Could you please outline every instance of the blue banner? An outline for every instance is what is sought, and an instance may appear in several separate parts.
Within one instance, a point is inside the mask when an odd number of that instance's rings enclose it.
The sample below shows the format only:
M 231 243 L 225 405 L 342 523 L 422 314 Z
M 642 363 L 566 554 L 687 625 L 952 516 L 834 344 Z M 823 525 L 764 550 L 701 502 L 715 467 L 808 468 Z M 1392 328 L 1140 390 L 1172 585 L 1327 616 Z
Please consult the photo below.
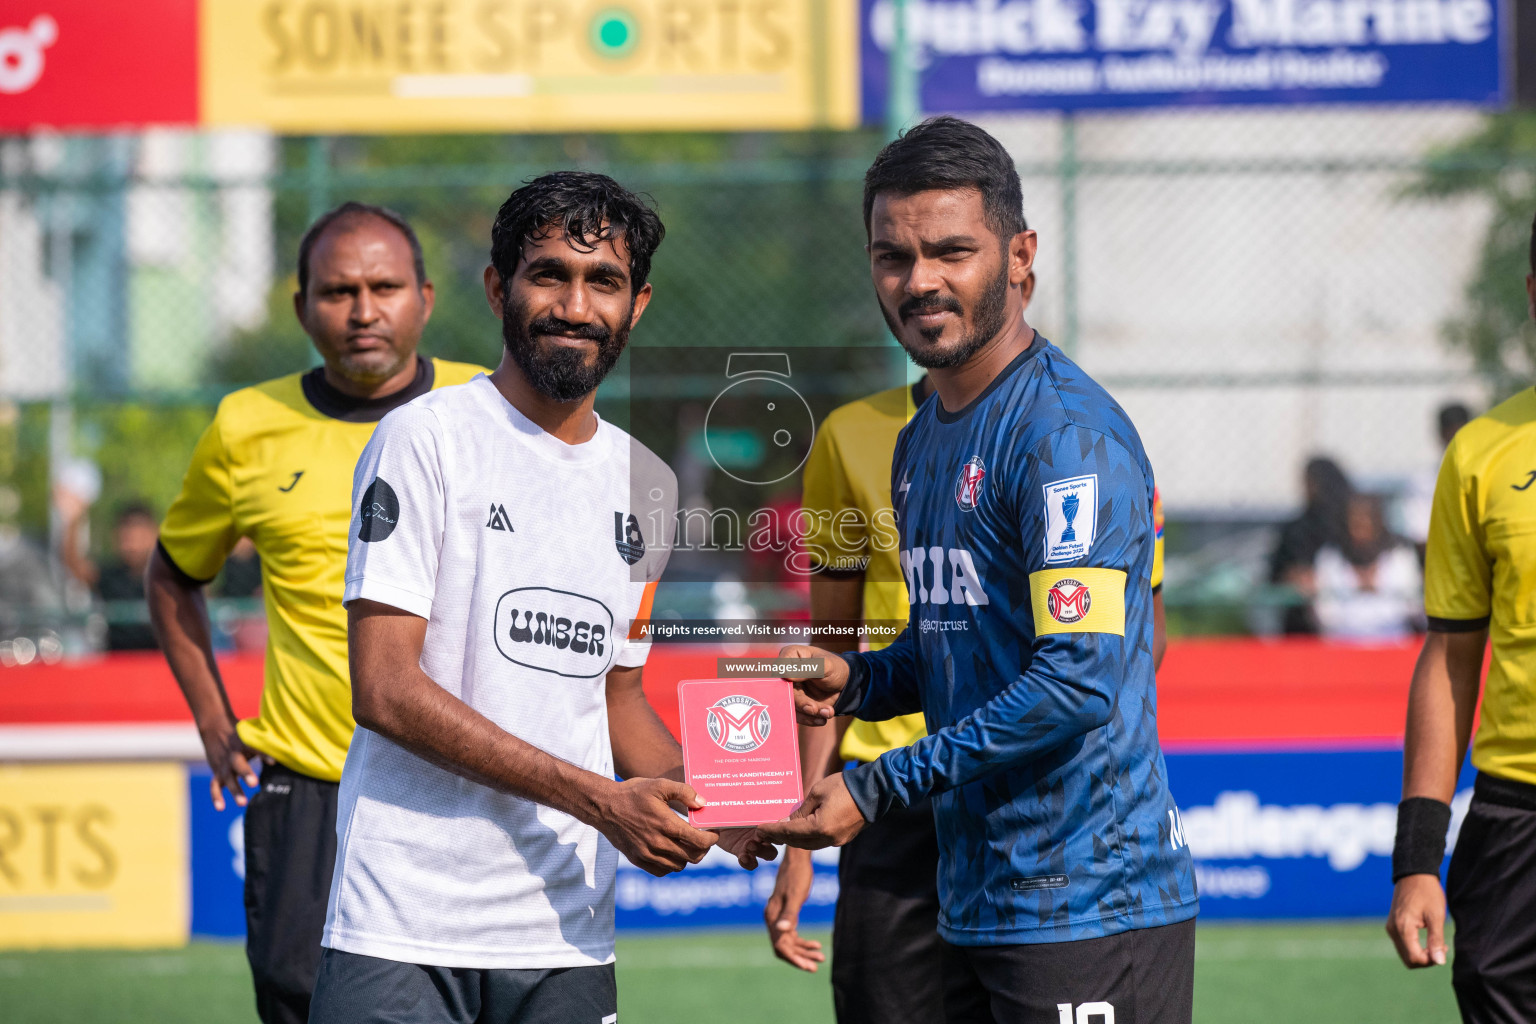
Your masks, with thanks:
M 1390 866 L 1402 776 L 1401 750 L 1319 751 L 1170 754 L 1166 757 L 1171 787 L 1180 808 L 1183 836 L 1195 858 L 1201 918 L 1332 918 L 1385 916 L 1392 894 Z M 1453 808 L 1450 849 L 1470 801 L 1474 772 L 1469 765 L 1462 774 Z
M 1500 0 L 906 0 L 907 41 L 920 77 L 921 109 L 927 112 L 1146 107 L 1178 105 L 1450 102 L 1495 105 L 1504 95 Z M 896 30 L 891 0 L 860 0 L 863 118 L 869 124 L 884 120 L 888 56 Z
M 1401 750 L 1379 750 L 1168 753 L 1169 780 L 1180 807 L 1182 837 L 1195 857 L 1202 918 L 1280 919 L 1381 917 L 1391 898 L 1390 861 L 1402 772 Z M 774 863 L 748 873 L 724 852 L 712 851 L 701 864 L 659 879 L 621 861 L 616 882 L 616 919 L 620 930 L 717 926 L 759 927 L 776 876 Z M 237 807 L 217 813 L 208 799 L 208 770 L 200 765 L 189 770 L 194 935 L 235 937 L 243 935 L 243 815 Z M 838 893 L 836 849 L 814 855 L 815 881 L 800 921 L 808 925 L 830 924 Z M 1450 849 L 1470 801 L 1473 770 L 1465 768 L 1453 806 Z
M 215 811 L 210 798 L 211 771 L 205 764 L 188 765 L 188 782 L 192 887 L 192 935 L 207 937 L 243 937 L 245 932 L 243 896 L 244 874 L 244 812 L 227 798 L 226 811 Z

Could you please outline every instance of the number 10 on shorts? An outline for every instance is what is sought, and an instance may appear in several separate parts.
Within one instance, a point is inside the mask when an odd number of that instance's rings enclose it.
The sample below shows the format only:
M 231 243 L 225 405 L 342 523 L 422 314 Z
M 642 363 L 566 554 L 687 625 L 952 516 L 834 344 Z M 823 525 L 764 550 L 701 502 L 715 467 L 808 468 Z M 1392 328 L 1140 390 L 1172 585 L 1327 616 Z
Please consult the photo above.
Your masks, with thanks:
M 1115 1024 L 1115 1014 L 1113 1006 L 1109 1002 L 1098 1001 L 1078 1004 L 1075 1009 L 1071 1003 L 1058 1003 L 1059 1024 Z

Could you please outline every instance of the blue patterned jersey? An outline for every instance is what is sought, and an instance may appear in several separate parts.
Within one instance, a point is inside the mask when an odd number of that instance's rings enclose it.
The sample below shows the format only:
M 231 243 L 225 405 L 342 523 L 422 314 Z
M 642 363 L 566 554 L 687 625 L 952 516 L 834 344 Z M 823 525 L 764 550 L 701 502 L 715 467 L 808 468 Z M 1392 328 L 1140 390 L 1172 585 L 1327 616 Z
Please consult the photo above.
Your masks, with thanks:
M 1122 408 L 1063 353 L 1039 336 L 968 407 L 950 414 L 939 401 L 927 402 L 899 438 L 893 466 L 893 496 L 911 608 L 908 629 L 888 649 L 847 656 L 852 672 L 837 711 L 873 721 L 922 710 L 931 735 L 845 773 L 850 791 L 867 820 L 932 794 L 940 842 L 940 933 L 956 945 L 993 945 L 1076 940 L 1186 920 L 1198 912 L 1192 864 L 1158 744 L 1152 642 L 1153 478 L 1138 435 Z

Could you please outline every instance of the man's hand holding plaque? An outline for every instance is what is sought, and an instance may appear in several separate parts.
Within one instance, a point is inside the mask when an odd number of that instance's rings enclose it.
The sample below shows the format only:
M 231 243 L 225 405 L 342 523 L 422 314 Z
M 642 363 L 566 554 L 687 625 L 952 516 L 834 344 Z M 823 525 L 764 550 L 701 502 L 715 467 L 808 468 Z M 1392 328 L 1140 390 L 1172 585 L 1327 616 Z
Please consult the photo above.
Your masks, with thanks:
M 847 662 L 838 655 L 812 646 L 802 645 L 789 645 L 782 648 L 779 655 L 780 660 L 820 661 L 820 674 L 807 678 L 804 672 L 785 677 L 793 684 L 796 716 L 801 725 L 822 726 L 833 720 L 835 703 L 850 677 Z

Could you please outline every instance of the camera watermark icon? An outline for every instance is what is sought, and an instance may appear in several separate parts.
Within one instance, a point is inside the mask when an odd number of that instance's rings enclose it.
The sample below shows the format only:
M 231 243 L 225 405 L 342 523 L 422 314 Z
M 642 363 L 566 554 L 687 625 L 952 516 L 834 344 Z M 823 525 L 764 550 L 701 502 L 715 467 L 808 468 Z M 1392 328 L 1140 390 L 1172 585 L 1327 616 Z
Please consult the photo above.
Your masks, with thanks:
M 783 352 L 737 352 L 728 354 L 725 375 L 729 382 L 712 400 L 704 421 L 704 443 L 712 461 L 719 470 L 738 482 L 761 487 L 778 483 L 799 472 L 809 454 L 817 423 L 809 403 L 789 382 L 791 375 L 790 356 Z M 745 441 L 750 457 L 744 460 L 735 457 Z

